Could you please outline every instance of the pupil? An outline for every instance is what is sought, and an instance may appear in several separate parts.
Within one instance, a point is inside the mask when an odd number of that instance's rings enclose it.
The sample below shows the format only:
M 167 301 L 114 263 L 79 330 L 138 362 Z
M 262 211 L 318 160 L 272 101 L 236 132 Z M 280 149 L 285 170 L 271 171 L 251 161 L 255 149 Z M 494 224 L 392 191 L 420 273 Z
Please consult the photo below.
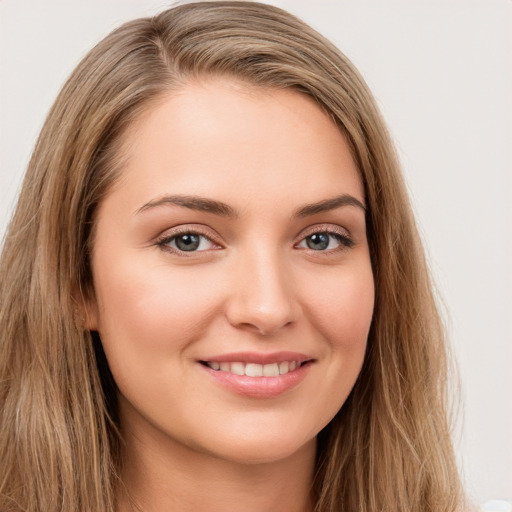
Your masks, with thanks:
M 177 237 L 175 241 L 176 245 L 180 250 L 185 251 L 193 251 L 197 249 L 200 243 L 200 239 L 198 235 L 192 234 L 185 234 Z
M 307 237 L 306 242 L 309 248 L 315 250 L 323 250 L 327 248 L 329 244 L 329 236 L 325 233 L 317 233 Z

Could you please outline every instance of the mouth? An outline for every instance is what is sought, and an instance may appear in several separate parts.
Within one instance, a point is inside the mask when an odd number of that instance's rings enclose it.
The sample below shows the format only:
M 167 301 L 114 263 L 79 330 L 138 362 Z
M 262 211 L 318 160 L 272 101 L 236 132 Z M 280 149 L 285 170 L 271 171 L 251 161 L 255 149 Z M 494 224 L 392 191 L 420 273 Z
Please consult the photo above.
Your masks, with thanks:
M 297 360 L 284 361 L 262 364 L 249 362 L 237 361 L 232 362 L 226 361 L 200 361 L 201 364 L 215 371 L 222 372 L 226 372 L 234 375 L 252 377 L 278 377 L 281 375 L 285 375 L 296 370 L 301 367 L 311 362 L 313 360 L 307 360 L 303 361 Z
M 237 394 L 260 399 L 276 397 L 297 387 L 305 379 L 316 360 L 308 356 L 294 352 L 284 352 L 269 354 L 246 353 L 226 354 L 200 360 L 198 362 L 216 383 Z

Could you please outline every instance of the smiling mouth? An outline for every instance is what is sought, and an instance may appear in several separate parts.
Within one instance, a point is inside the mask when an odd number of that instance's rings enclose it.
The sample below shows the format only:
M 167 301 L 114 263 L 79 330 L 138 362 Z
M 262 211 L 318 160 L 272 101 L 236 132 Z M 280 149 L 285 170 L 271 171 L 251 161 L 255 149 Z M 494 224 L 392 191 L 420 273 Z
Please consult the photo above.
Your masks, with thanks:
M 312 360 L 302 361 L 296 361 L 292 360 L 266 364 L 235 362 L 225 362 L 199 361 L 205 366 L 215 371 L 224 372 L 239 376 L 256 377 L 277 377 L 281 375 L 285 375 L 298 369 L 311 361 Z

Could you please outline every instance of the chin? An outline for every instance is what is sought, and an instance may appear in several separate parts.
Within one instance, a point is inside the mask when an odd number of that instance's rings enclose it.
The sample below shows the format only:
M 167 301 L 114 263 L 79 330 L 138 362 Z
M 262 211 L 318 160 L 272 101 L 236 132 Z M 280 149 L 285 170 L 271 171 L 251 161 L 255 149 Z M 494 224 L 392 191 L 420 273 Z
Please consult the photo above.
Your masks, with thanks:
M 294 457 L 306 456 L 310 453 L 313 457 L 316 452 L 316 436 L 308 439 L 300 438 L 292 438 L 285 432 L 280 432 L 279 435 L 271 435 L 261 436 L 261 433 L 256 439 L 254 436 L 238 434 L 232 437 L 222 444 L 217 442 L 214 450 L 207 450 L 213 455 L 217 457 L 237 464 L 252 465 L 276 463 Z

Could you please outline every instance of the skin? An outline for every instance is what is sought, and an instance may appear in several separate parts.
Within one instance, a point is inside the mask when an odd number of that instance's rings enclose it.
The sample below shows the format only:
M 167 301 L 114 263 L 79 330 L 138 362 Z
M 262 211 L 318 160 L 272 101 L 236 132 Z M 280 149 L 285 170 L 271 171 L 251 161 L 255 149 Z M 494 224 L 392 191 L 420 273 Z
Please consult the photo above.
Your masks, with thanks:
M 144 511 L 184 510 L 215 511 L 243 509 L 250 512 L 312 510 L 311 491 L 317 435 L 343 405 L 361 369 L 373 311 L 374 284 L 366 234 L 363 187 L 344 135 L 312 99 L 293 91 L 258 88 L 219 78 L 191 83 L 159 100 L 126 133 L 122 151 L 126 161 L 121 178 L 99 207 L 92 259 L 95 298 L 86 307 L 88 328 L 99 332 L 119 393 L 121 428 L 126 439 L 123 478 L 130 495 L 120 492 L 120 511 L 130 511 L 134 502 Z M 262 355 L 286 350 L 307 354 L 311 361 L 300 384 L 275 396 L 256 399 L 220 385 L 198 361 L 241 350 Z M 177 205 L 162 198 L 173 195 L 199 197 L 224 203 L 224 211 L 201 211 L 196 204 Z M 192 232 L 201 235 L 198 251 L 180 252 L 176 236 Z M 323 233 L 328 247 L 308 246 L 313 233 Z M 345 205 L 325 203 L 342 195 Z M 316 212 L 305 207 L 314 203 L 325 205 Z

